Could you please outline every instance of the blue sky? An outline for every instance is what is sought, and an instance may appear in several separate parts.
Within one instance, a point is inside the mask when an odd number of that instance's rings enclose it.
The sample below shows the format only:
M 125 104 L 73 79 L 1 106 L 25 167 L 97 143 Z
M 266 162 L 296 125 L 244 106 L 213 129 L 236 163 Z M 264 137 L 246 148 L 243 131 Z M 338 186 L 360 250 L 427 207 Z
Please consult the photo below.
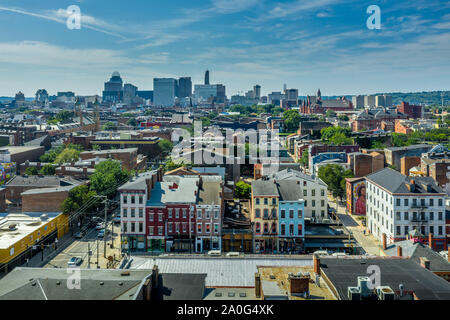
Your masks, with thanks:
M 251 89 L 257 83 L 261 85 L 263 94 L 281 90 L 284 83 L 293 88 L 299 88 L 299 95 L 314 94 L 320 86 L 323 95 L 350 94 L 403 91 L 450 90 L 450 1 L 420 0 L 370 0 L 292 0 L 282 1 L 260 0 L 174 0 L 166 1 L 144 0 L 70 0 L 0 0 L 0 96 L 11 96 L 19 90 L 32 97 L 37 89 L 44 88 L 51 94 L 61 91 L 71 90 L 79 94 L 100 94 L 104 83 L 115 69 L 120 72 L 125 82 L 133 83 L 143 90 L 152 88 L 152 78 L 191 76 L 194 83 L 202 83 L 205 69 L 211 70 L 211 82 L 226 84 L 228 96 Z M 83 16 L 81 30 L 69 30 L 66 26 L 66 8 L 71 5 L 79 5 Z M 381 9 L 381 30 L 370 30 L 365 26 L 369 15 L 365 12 L 369 5 L 378 5 Z

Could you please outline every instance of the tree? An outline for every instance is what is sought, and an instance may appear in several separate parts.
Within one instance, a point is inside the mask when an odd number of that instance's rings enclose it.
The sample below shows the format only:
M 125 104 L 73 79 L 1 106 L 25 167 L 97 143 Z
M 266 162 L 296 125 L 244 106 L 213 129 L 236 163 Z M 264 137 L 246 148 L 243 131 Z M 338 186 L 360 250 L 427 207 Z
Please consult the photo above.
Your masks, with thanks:
M 127 125 L 129 125 L 133 127 L 136 127 L 137 126 L 137 122 L 135 118 L 132 118 L 127 121 Z
M 318 177 L 328 185 L 328 189 L 334 197 L 338 197 L 342 200 L 345 194 L 346 187 L 345 184 L 345 178 L 350 178 L 354 176 L 352 170 L 344 170 L 341 166 L 334 164 L 328 164 L 330 165 L 321 166 L 318 171 Z
M 251 195 L 251 185 L 242 181 L 240 181 L 236 183 L 235 190 L 234 194 L 236 198 L 241 199 L 250 199 Z
M 295 132 L 298 130 L 301 119 L 301 117 L 298 111 L 296 110 L 289 110 L 284 112 L 283 117 L 285 121 L 285 127 L 288 132 Z
M 76 161 L 79 159 L 80 151 L 70 148 L 66 148 L 57 156 L 54 162 L 54 163 L 58 164 L 67 163 L 74 161 Z
M 308 150 L 304 150 L 302 153 L 301 164 L 302 162 L 303 167 L 307 168 L 309 164 L 309 152 Z
M 64 214 L 72 213 L 76 211 L 91 198 L 96 195 L 95 191 L 89 190 L 88 186 L 84 185 L 76 187 L 69 191 L 69 195 L 62 204 L 61 208 Z
M 342 121 L 349 121 L 349 117 L 346 115 L 342 115 L 342 114 L 338 116 L 338 119 Z
M 331 127 L 325 128 L 321 130 L 321 137 L 322 141 L 328 144 L 337 145 L 348 145 L 353 144 L 353 140 L 350 137 L 351 133 L 351 129 L 349 128 L 338 127 L 340 126 L 336 127 Z
M 166 139 L 163 139 L 158 142 L 159 149 L 160 148 L 162 153 L 165 155 L 166 155 L 172 151 L 173 147 L 173 143 L 170 141 Z
M 373 141 L 371 147 L 371 149 L 385 149 L 387 146 L 381 142 L 379 141 Z
M 38 175 L 39 173 L 36 167 L 29 167 L 25 170 L 25 174 L 30 176 L 34 175 Z
M 118 187 L 127 179 L 131 176 L 130 172 L 126 170 L 122 170 L 120 162 L 110 159 L 102 162 L 95 166 L 95 173 L 90 177 L 91 183 L 91 189 L 98 194 L 104 194 L 110 198 L 115 195 Z
M 96 144 L 95 143 L 92 147 L 93 150 L 97 151 L 101 150 L 101 149 L 100 145 Z
M 170 157 L 165 163 L 164 169 L 163 167 L 164 172 L 168 172 L 179 168 L 182 167 L 186 166 L 183 161 L 179 162 L 174 162 Z
M 102 127 L 102 130 L 107 131 L 116 131 L 117 129 L 117 125 L 113 122 L 109 122 L 105 123 Z
M 55 175 L 55 170 L 54 166 L 50 164 L 45 164 L 41 169 L 39 173 L 42 175 Z
M 336 113 L 334 110 L 328 109 L 326 113 L 326 117 L 328 118 L 332 118 L 336 117 L 337 114 Z

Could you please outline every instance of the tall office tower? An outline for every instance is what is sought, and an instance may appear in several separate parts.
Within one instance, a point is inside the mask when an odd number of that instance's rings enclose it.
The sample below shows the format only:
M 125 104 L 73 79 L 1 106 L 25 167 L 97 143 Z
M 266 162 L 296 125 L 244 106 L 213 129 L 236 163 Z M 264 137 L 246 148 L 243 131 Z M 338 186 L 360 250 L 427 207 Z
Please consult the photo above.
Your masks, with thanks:
M 205 83 L 203 84 L 208 85 L 210 84 L 209 74 L 210 76 L 209 71 L 208 69 L 205 73 Z
M 385 104 L 385 99 L 383 95 L 378 95 L 376 96 L 375 97 L 375 103 L 376 107 L 383 107 L 387 106 Z
M 190 97 L 192 94 L 192 82 L 190 77 L 183 77 L 178 80 L 178 84 L 177 97 L 179 98 L 183 98 Z
M 298 89 L 288 89 L 286 90 L 285 91 L 285 100 L 298 102 Z
M 259 85 L 255 85 L 253 89 L 254 98 L 259 100 L 261 96 L 261 86 Z
M 385 107 L 391 107 L 393 104 L 392 100 L 392 96 L 388 95 L 384 95 L 385 105 Z
M 364 97 L 364 103 L 365 107 L 374 107 L 376 105 L 375 100 L 375 96 L 371 95 L 369 95 Z
M 123 82 L 119 72 L 115 71 L 108 82 L 105 82 L 104 86 L 103 97 L 103 101 L 112 102 L 118 102 L 122 100 L 123 94 Z
M 154 99 L 153 103 L 155 106 L 170 107 L 174 105 L 175 101 L 175 97 L 177 82 L 177 80 L 172 78 L 154 78 Z
M 127 84 L 124 85 L 123 90 L 124 94 L 123 95 L 123 99 L 124 103 L 128 104 L 132 103 L 137 94 L 138 89 L 136 86 L 127 83 Z
M 194 95 L 197 103 L 213 103 L 211 102 L 220 103 L 226 103 L 226 95 L 225 91 L 226 89 L 224 85 L 218 84 L 214 84 L 212 85 L 195 85 Z
M 356 109 L 360 109 L 364 108 L 364 96 L 360 95 L 357 95 L 352 97 L 352 102 L 354 106 Z

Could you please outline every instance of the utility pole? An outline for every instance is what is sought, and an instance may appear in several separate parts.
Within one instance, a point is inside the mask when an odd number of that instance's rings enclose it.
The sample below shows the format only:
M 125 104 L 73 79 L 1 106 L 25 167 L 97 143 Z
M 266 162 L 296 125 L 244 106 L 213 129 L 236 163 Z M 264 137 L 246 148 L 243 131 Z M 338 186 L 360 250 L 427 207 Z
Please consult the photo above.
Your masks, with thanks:
M 106 258 L 106 239 L 107 223 L 107 206 L 108 200 L 105 196 L 105 227 L 104 231 L 105 229 L 104 236 L 104 258 Z
M 91 254 L 90 249 L 90 244 L 88 241 L 88 266 L 87 266 L 89 270 L 90 268 L 90 258 Z
M 98 238 L 96 242 L 97 244 L 97 269 L 98 269 L 100 268 L 99 263 L 99 243 Z

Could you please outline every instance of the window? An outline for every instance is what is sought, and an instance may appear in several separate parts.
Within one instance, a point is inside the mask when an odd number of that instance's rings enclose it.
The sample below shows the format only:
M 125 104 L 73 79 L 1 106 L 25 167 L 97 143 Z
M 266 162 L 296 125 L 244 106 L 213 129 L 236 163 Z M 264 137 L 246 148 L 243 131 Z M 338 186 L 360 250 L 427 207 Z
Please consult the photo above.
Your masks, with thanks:
M 289 226 L 289 235 L 292 236 L 294 235 L 294 226 L 295 225 L 291 224 Z
M 208 222 L 205 226 L 206 230 L 205 232 L 209 234 L 211 230 L 210 229 L 210 225 Z
M 125 233 L 129 232 L 127 230 L 127 223 L 123 223 L 122 228 L 123 226 L 123 232 Z
M 128 203 L 128 195 L 123 195 L 123 203 L 126 204 Z
M 131 218 L 135 218 L 135 208 L 131 208 Z
M 127 208 L 124 208 L 122 214 L 122 215 L 125 219 L 127 216 Z
M 285 211 L 283 208 L 280 212 L 280 217 L 281 219 L 285 219 Z
M 401 204 L 401 199 L 396 199 L 396 206 L 400 206 Z
M 135 196 L 131 196 L 131 204 L 135 204 Z
M 163 228 L 164 227 L 160 226 L 158 228 L 158 235 L 163 235 Z
M 404 212 L 404 220 L 407 220 L 405 221 L 409 220 L 409 213 L 408 212 Z
M 260 234 L 261 230 L 260 223 L 258 223 L 260 222 L 256 223 L 255 228 L 255 232 L 256 234 Z
M 321 200 L 321 207 L 325 207 L 325 200 Z
M 312 195 L 314 198 L 315 195 L 315 191 L 317 190 L 313 189 L 312 190 Z
M 176 208 L 175 211 L 175 216 L 177 220 L 179 217 L 179 215 L 180 211 L 179 213 L 180 209 L 178 208 Z
M 264 198 L 264 205 L 268 205 L 268 198 Z
M 188 209 L 184 208 L 182 210 L 183 214 L 182 212 L 183 215 L 183 218 L 187 218 L 187 210 Z
M 294 211 L 295 210 L 291 209 L 289 211 L 289 218 L 292 219 L 294 218 Z
M 135 231 L 135 223 L 131 223 L 131 232 L 134 233 Z
M 443 220 L 443 214 L 444 213 L 440 212 L 438 214 L 438 220 L 441 221 Z
M 190 217 L 191 219 L 194 218 L 194 208 L 190 208 Z
M 172 210 L 174 209 L 170 208 L 168 210 L 168 218 L 171 219 L 172 219 Z
M 442 235 L 443 228 L 441 227 L 443 226 L 438 226 L 438 235 Z
M 268 209 L 265 209 L 263 210 L 264 214 L 264 219 L 268 219 Z
M 206 217 L 204 218 L 209 219 L 210 219 L 210 210 L 206 210 Z
M 429 218 L 431 221 L 434 220 L 434 212 L 430 212 L 429 214 Z
M 218 219 L 219 215 L 219 210 L 214 210 L 214 219 Z
M 260 200 L 261 199 L 257 198 L 255 200 L 256 205 L 259 205 L 260 204 Z
M 154 214 L 152 213 L 150 213 L 149 217 L 149 221 L 152 222 L 154 221 Z
M 271 219 L 276 219 L 277 217 L 277 211 L 274 207 L 271 212 Z
M 317 215 L 315 215 L 315 210 L 312 210 L 312 216 L 313 218 Z
M 139 204 L 143 204 L 143 196 L 139 196 Z
M 306 197 L 307 195 L 307 191 L 305 188 L 303 191 L 303 196 Z
M 307 182 L 305 181 L 303 181 L 303 186 L 306 187 L 307 186 Z
M 413 201 L 412 204 L 413 206 L 417 206 L 417 199 L 414 198 L 412 201 Z
M 271 230 L 272 234 L 276 234 L 277 232 L 277 225 L 274 221 L 272 224 Z
M 421 199 L 420 202 L 421 200 L 421 205 L 422 207 L 425 206 L 425 199 Z
M 266 223 L 268 222 L 264 223 L 264 234 L 267 234 L 269 230 L 268 231 L 269 226 L 268 228 L 268 223 Z
M 434 234 L 434 227 L 432 226 L 429 227 L 429 232 L 430 234 Z
M 302 210 L 298 210 L 298 218 L 301 219 L 303 215 L 303 211 Z
M 139 208 L 138 211 L 139 209 L 139 218 L 143 218 L 143 208 Z
M 154 227 L 152 226 L 150 227 L 149 228 L 149 234 L 152 235 L 154 234 Z
M 158 213 L 158 221 L 161 222 L 163 221 L 163 214 L 162 213 Z
M 219 233 L 219 224 L 215 223 L 214 226 L 214 233 L 217 233 L 215 234 Z
M 396 228 L 396 233 L 397 235 L 401 235 L 401 228 L 402 227 L 398 226 Z
M 325 195 L 325 190 L 323 189 L 321 189 L 321 196 L 324 197 Z
M 143 224 L 141 221 L 139 224 L 139 233 L 142 233 L 143 231 Z
M 302 224 L 299 224 L 297 225 L 298 229 L 298 235 L 301 236 L 302 234 Z
M 429 204 L 430 206 L 434 206 L 434 199 L 429 199 Z
M 284 236 L 286 232 L 286 228 L 285 224 L 281 224 L 281 235 Z
M 198 219 L 202 219 L 202 210 L 197 210 L 197 217 Z
M 312 200 L 312 207 L 315 207 L 315 200 Z
M 170 222 L 168 224 L 168 232 L 173 232 L 173 224 L 174 223 Z
M 401 220 L 401 213 L 400 212 L 396 212 L 396 218 L 397 220 Z
M 276 205 L 276 198 L 272 198 L 272 205 Z
M 407 226 L 404 227 L 405 231 L 405 235 L 408 234 L 409 230 L 409 227 Z
M 443 200 L 442 199 L 438 199 L 438 206 L 442 206 L 443 204 Z
M 304 201 L 304 205 L 306 208 L 307 204 L 307 200 Z
M 255 212 L 255 216 L 256 218 L 260 218 L 261 214 L 260 213 L 260 209 L 256 209 Z
M 185 223 L 183 223 L 183 228 L 182 226 L 183 233 L 186 233 L 187 231 L 187 224 Z
M 409 204 L 409 203 L 408 199 L 404 199 L 404 206 L 408 206 Z
M 200 223 L 198 224 L 197 225 L 197 233 L 202 233 L 202 224 Z

